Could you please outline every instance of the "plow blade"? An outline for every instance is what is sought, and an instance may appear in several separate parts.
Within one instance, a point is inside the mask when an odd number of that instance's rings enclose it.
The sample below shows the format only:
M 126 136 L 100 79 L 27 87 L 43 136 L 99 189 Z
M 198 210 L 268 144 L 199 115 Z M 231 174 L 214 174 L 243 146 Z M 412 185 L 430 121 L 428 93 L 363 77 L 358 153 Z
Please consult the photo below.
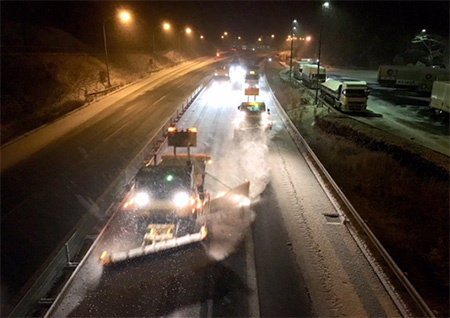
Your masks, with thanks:
M 232 211 L 240 208 L 246 206 L 250 206 L 249 193 L 249 188 L 250 184 L 247 180 L 246 182 L 234 188 L 222 196 L 211 200 L 210 205 L 210 212 L 214 213 L 218 211 Z
M 168 225 L 160 225 L 152 224 L 148 227 L 155 229 L 145 236 L 145 240 L 153 242 L 152 243 L 128 250 L 117 252 L 111 252 L 103 251 L 99 259 L 103 265 L 109 265 L 151 254 L 172 249 L 204 240 L 208 235 L 207 223 L 213 221 L 209 218 L 208 214 L 212 215 L 220 211 L 227 211 L 227 214 L 240 211 L 247 208 L 250 204 L 249 195 L 249 181 L 246 182 L 228 192 L 224 195 L 210 201 L 210 213 L 206 213 L 206 215 L 202 216 L 197 219 L 198 224 L 206 224 L 201 227 L 199 232 L 193 233 L 178 237 L 173 237 L 172 231 L 166 231 L 173 228 Z
M 104 265 L 108 265 L 143 256 L 158 252 L 167 250 L 189 244 L 202 241 L 207 235 L 207 230 L 204 225 L 199 232 L 159 242 L 125 251 L 113 253 L 103 252 L 101 256 L 100 255 L 100 260 Z

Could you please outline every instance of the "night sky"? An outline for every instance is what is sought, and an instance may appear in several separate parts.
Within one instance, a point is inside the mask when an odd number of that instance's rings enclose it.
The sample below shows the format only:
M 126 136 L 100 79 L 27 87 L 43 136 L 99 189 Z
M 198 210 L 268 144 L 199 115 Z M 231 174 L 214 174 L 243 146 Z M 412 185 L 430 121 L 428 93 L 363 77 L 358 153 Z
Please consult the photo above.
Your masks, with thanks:
M 325 14 L 323 29 L 324 51 L 339 50 L 339 54 L 346 54 L 345 50 L 350 46 L 352 53 L 363 51 L 367 45 L 373 45 L 372 51 L 381 46 L 388 48 L 384 53 L 391 58 L 400 49 L 407 45 L 413 37 L 423 29 L 448 39 L 449 35 L 449 1 L 330 1 L 330 8 L 325 13 L 321 6 L 324 1 L 134 1 L 1 1 L 1 20 L 7 19 L 43 26 L 50 26 L 65 30 L 88 46 L 95 47 L 102 47 L 102 24 L 105 19 L 114 15 L 117 9 L 127 9 L 133 12 L 136 30 L 136 49 L 140 48 L 138 43 L 148 42 L 152 35 L 152 31 L 163 21 L 168 21 L 179 30 L 187 26 L 204 35 L 209 42 L 214 43 L 220 41 L 220 36 L 225 30 L 233 37 L 240 36 L 249 43 L 254 43 L 259 36 L 267 37 L 274 33 L 278 40 L 285 39 L 290 32 L 292 20 L 298 19 L 300 36 L 310 35 L 317 41 L 320 31 L 321 12 Z M 340 43 L 348 40 L 348 44 Z

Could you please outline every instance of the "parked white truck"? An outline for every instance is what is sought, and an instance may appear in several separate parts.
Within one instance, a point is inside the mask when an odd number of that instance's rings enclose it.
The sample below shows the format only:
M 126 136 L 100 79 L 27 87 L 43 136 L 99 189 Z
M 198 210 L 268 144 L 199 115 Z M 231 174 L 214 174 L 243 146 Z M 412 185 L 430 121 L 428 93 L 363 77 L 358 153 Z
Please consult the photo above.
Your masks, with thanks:
M 444 69 L 427 67 L 392 65 L 380 65 L 378 71 L 378 76 L 377 80 L 382 86 L 395 87 L 400 87 L 409 88 L 418 92 L 428 94 L 431 92 L 434 81 L 450 81 L 448 69 Z
M 320 92 L 322 98 L 330 103 L 334 107 L 344 112 L 365 112 L 367 106 L 368 92 L 367 83 L 364 81 L 345 81 L 343 82 L 335 80 L 328 80 L 325 82 L 320 84 Z
M 430 108 L 434 109 L 438 113 L 444 113 L 442 112 L 450 113 L 450 82 L 438 81 L 434 81 L 432 91 L 431 93 Z
M 303 66 L 302 75 L 301 79 L 302 79 L 304 85 L 310 88 L 317 88 L 317 83 L 319 84 L 325 82 L 326 76 L 326 69 L 320 65 L 318 73 L 318 65 L 310 64 L 304 64 Z
M 293 66 L 293 77 L 301 81 L 302 77 L 303 66 L 307 64 L 316 65 L 317 65 L 317 61 L 311 58 L 302 58 L 302 59 L 298 61 L 294 61 Z

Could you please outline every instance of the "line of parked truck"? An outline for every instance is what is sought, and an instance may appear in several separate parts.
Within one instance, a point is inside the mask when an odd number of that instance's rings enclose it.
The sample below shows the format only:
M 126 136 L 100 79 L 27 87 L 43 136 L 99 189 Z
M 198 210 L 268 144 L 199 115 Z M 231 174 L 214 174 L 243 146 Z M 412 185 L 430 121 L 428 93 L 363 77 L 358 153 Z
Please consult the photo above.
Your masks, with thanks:
M 431 94 L 431 98 L 429 106 L 437 113 L 450 113 L 450 73 L 448 69 L 428 67 L 409 66 L 389 65 L 381 65 L 378 70 L 377 80 L 380 85 L 389 87 L 404 88 L 411 89 L 421 94 L 426 95 Z
M 293 63 L 293 74 L 294 78 L 301 80 L 304 85 L 309 88 L 319 88 L 321 98 L 329 103 L 333 107 L 345 112 L 366 112 L 368 94 L 369 93 L 366 81 L 340 81 L 330 79 L 326 80 L 326 69 L 323 67 L 318 65 L 317 61 L 312 59 L 302 59 Z
M 369 91 L 366 81 L 341 81 L 330 79 L 326 80 L 326 70 L 323 66 L 318 67 L 316 60 L 306 58 L 293 62 L 293 76 L 304 84 L 307 88 L 319 89 L 321 98 L 326 101 L 332 106 L 344 112 L 365 112 L 367 107 L 367 103 Z M 445 112 L 449 113 L 450 84 L 449 80 L 450 74 L 447 69 L 443 69 L 428 67 L 385 65 L 380 65 L 378 72 L 378 83 L 382 86 L 413 89 L 421 94 L 431 94 L 430 108 L 439 113 Z

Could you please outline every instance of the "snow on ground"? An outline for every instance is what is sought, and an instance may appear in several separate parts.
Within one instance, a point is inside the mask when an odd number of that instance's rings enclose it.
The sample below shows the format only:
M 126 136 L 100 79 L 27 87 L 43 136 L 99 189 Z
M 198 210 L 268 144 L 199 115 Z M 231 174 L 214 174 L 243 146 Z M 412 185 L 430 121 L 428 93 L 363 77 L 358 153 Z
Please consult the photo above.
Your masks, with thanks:
M 339 215 L 329 200 L 324 200 L 324 191 L 299 153 L 293 141 L 286 131 L 278 115 L 276 104 L 269 95 L 265 96 L 271 101 L 270 105 L 273 110 L 274 130 L 275 136 L 270 144 L 269 162 L 271 167 L 278 167 L 271 174 L 271 183 L 276 193 L 286 228 L 289 234 L 298 265 L 301 269 L 307 283 L 315 312 L 319 317 L 344 316 L 356 317 L 373 316 L 400 316 L 394 305 L 346 228 L 342 223 L 334 224 L 328 223 L 325 215 Z
M 366 81 L 371 89 L 368 102 L 368 110 L 372 112 L 375 116 L 352 116 L 355 119 L 403 138 L 408 139 L 420 145 L 446 155 L 450 157 L 449 126 L 449 122 L 444 122 L 438 117 L 431 116 L 429 106 L 430 97 L 420 96 L 413 92 L 391 88 L 381 87 L 377 82 L 377 70 L 346 70 L 334 68 L 327 68 L 327 75 L 332 78 L 346 80 L 362 80 Z

